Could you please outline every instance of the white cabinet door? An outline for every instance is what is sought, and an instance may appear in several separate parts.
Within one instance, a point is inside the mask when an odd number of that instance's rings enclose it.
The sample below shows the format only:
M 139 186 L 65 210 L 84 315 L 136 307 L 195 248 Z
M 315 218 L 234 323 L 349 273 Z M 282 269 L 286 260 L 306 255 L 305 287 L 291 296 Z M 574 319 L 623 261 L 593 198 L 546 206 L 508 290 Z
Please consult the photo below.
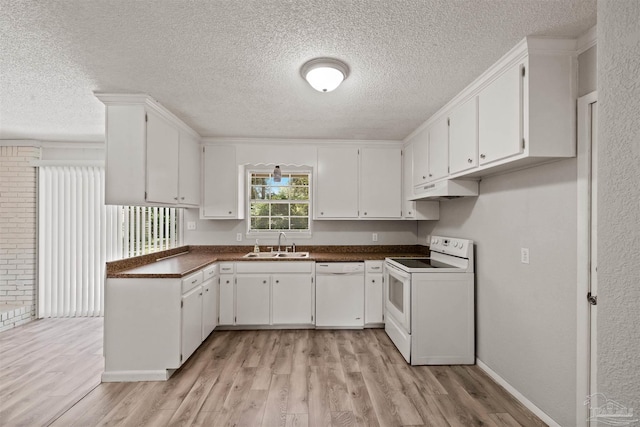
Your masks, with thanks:
M 218 296 L 219 286 L 219 278 L 216 276 L 205 281 L 202 286 L 203 299 L 202 316 L 202 341 L 204 341 L 211 333 L 217 325 L 219 306 Z
M 244 214 L 239 208 L 238 169 L 236 163 L 236 149 L 232 146 L 205 146 L 203 154 L 203 199 L 202 214 L 203 218 L 237 219 L 243 218 Z
M 452 174 L 473 168 L 478 166 L 478 118 L 477 97 L 475 96 L 451 112 L 449 119 L 449 157 L 450 173 Z
M 488 163 L 518 154 L 522 151 L 522 132 L 521 128 L 522 106 L 521 92 L 522 88 L 521 64 L 517 64 L 506 71 L 486 88 L 479 93 L 478 107 L 479 111 L 479 141 L 480 165 Z
M 280 274 L 272 276 L 272 324 L 308 324 L 313 323 L 313 288 L 312 277 L 308 274 Z
M 358 148 L 352 147 L 320 147 L 317 151 L 318 163 L 316 179 L 315 206 L 314 210 L 316 219 L 354 218 L 358 218 Z
M 146 201 L 164 204 L 178 204 L 178 178 L 179 132 L 177 128 L 153 111 L 147 111 L 146 144 Z
M 412 165 L 413 187 L 428 182 L 429 178 L 428 176 L 429 172 L 429 136 L 428 131 L 424 129 L 412 139 L 413 150 Z
M 428 181 L 436 180 L 448 176 L 448 143 L 449 133 L 447 117 L 443 117 L 432 125 L 429 129 L 429 145 L 428 162 L 429 166 Z
M 367 148 L 361 148 L 360 157 L 360 205 L 359 209 L 361 218 L 400 218 L 402 207 L 402 152 L 400 147 L 382 148 Z
M 225 275 L 221 275 L 219 281 L 220 290 L 219 295 L 219 324 L 224 325 L 233 325 L 235 313 L 234 310 L 235 304 L 234 281 L 234 276 L 230 273 Z
M 333 327 L 363 327 L 364 323 L 364 275 L 318 275 L 316 278 L 316 326 Z
M 268 275 L 238 275 L 236 278 L 236 325 L 268 325 L 270 321 L 270 278 Z
M 200 203 L 200 183 L 201 179 L 200 170 L 200 145 L 197 139 L 183 131 L 180 132 L 179 156 L 179 204 L 198 206 Z
M 202 341 L 202 286 L 198 286 L 182 296 L 182 302 L 181 359 L 181 363 L 184 363 L 194 351 L 198 348 Z
M 365 324 L 383 323 L 383 261 L 365 261 Z

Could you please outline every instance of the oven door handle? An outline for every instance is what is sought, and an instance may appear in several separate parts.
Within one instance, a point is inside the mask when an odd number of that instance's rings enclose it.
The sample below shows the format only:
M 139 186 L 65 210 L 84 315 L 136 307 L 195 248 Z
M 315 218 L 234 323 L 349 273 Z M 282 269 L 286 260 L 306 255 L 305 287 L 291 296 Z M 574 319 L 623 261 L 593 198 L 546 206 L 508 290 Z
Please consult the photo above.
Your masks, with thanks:
M 389 263 L 386 263 L 386 266 L 389 271 L 389 273 L 399 277 L 406 280 L 410 278 L 410 273 L 408 273 L 393 265 Z

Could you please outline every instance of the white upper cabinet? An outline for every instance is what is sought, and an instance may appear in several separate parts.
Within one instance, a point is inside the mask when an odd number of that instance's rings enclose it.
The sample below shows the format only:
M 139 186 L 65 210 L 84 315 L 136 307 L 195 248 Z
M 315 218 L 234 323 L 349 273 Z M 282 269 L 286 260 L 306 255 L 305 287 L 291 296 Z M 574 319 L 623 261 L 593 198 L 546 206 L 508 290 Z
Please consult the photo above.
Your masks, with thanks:
M 199 136 L 183 122 L 150 97 L 138 94 L 104 94 L 95 94 L 106 105 L 106 151 L 105 174 L 105 203 L 118 205 L 157 206 L 191 206 L 199 204 L 199 151 L 195 155 L 190 151 L 188 160 L 182 161 L 183 150 L 182 141 L 187 139 L 198 150 Z M 196 195 L 195 199 L 191 194 L 192 190 Z
M 342 147 L 322 146 L 317 149 L 317 167 L 314 203 L 314 219 L 400 219 L 402 207 L 402 167 L 401 146 Z
M 413 163 L 413 145 L 409 144 L 404 147 L 402 158 L 403 159 L 402 184 L 402 214 L 404 219 L 419 220 L 439 220 L 439 201 L 414 201 L 410 199 L 414 196 L 413 173 L 412 167 Z
M 242 190 L 243 181 L 236 162 L 236 147 L 229 145 L 206 145 L 203 149 L 203 197 L 201 211 L 201 218 L 220 219 L 240 219 L 244 217 L 244 211 L 243 206 L 244 194 Z
M 359 212 L 361 217 L 368 218 L 400 218 L 402 207 L 402 155 L 400 147 L 377 147 L 371 148 L 365 147 L 360 150 L 360 201 Z
M 429 134 L 427 129 L 423 129 L 418 133 L 416 134 L 412 140 L 413 152 L 412 160 L 413 178 L 413 186 L 417 186 L 425 183 L 429 181 Z
M 185 132 L 180 132 L 179 157 L 179 180 L 178 178 L 179 189 L 178 193 L 179 197 L 179 204 L 196 206 L 200 206 L 200 191 L 201 185 L 200 162 L 200 155 L 201 151 L 199 141 L 191 135 Z
M 433 181 L 447 176 L 448 172 L 448 155 L 449 133 L 447 117 L 443 117 L 435 122 L 429 129 L 428 134 L 429 134 L 428 171 L 428 177 L 427 181 Z
M 476 95 L 463 104 L 455 108 L 451 113 L 449 117 L 449 159 L 450 173 L 452 174 L 474 168 L 478 166 L 478 101 Z
M 179 157 L 179 147 L 180 141 L 178 129 L 155 112 L 149 111 L 147 115 L 147 139 L 146 150 L 147 170 L 146 184 L 147 190 L 146 201 L 151 203 L 168 204 L 178 203 Z
M 358 218 L 358 174 L 358 147 L 318 147 L 317 154 L 317 166 L 314 210 L 316 219 Z
M 506 71 L 479 93 L 479 138 L 480 166 L 521 153 L 524 149 L 522 141 L 523 136 L 521 122 L 523 104 L 522 99 L 522 72 L 523 68 L 521 64 L 517 64 L 506 70 Z

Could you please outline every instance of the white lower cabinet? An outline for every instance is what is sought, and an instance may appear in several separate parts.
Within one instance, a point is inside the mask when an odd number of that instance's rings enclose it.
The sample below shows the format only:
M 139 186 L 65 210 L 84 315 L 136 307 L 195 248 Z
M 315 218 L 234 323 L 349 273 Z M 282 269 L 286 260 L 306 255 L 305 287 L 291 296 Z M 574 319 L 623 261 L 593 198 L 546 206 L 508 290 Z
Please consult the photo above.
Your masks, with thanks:
M 239 274 L 236 278 L 236 313 L 235 324 L 240 325 L 268 325 L 270 314 L 270 277 L 267 275 L 247 275 Z
M 219 283 L 218 266 L 214 265 L 204 269 L 204 281 L 202 285 L 203 296 L 202 307 L 202 342 L 208 337 L 218 324 L 219 308 Z
M 278 274 L 272 276 L 272 322 L 274 325 L 295 324 L 306 324 L 313 323 L 313 278 L 306 274 Z
M 181 328 L 181 362 L 186 361 L 202 342 L 202 306 L 203 295 L 202 286 L 197 286 L 182 296 L 181 306 L 182 310 L 181 319 L 182 317 Z
M 219 296 L 219 325 L 233 325 L 235 314 L 234 310 L 235 306 L 234 263 L 220 263 Z
M 365 261 L 365 320 L 365 325 L 371 325 L 380 324 L 384 322 L 383 313 L 383 298 L 384 294 L 383 271 L 383 261 Z

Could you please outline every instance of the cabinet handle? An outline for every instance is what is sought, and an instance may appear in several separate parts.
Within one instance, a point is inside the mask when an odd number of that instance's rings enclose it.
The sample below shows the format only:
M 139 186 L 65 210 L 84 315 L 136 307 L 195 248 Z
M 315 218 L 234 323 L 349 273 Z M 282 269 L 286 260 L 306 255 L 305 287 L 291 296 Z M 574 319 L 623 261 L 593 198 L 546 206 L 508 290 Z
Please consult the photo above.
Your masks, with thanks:
M 190 283 L 195 284 L 196 283 L 198 279 L 195 279 Z
M 481 154 L 480 157 L 480 158 L 485 159 L 486 158 L 485 154 Z
M 472 163 L 472 159 L 470 157 L 468 160 L 468 163 Z

